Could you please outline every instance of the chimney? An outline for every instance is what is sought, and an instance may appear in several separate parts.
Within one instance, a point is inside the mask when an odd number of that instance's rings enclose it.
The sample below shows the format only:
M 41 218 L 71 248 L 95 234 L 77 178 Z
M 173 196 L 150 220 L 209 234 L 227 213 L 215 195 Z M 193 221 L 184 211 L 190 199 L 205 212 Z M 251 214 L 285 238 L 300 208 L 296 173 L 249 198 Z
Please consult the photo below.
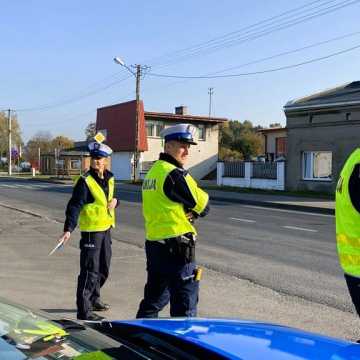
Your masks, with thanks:
M 183 106 L 179 106 L 175 107 L 175 114 L 178 115 L 187 115 L 188 113 L 188 108 L 189 107 L 181 105 Z

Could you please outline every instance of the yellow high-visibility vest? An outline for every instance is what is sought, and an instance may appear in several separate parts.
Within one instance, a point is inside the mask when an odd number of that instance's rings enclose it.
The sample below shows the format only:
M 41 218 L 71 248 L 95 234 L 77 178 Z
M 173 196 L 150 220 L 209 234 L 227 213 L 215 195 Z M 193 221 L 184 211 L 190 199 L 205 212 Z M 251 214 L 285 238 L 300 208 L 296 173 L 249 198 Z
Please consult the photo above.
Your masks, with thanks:
M 114 177 L 109 178 L 108 186 L 109 184 L 108 198 L 107 199 L 104 192 L 101 187 L 91 175 L 85 174 L 83 177 L 94 199 L 94 203 L 86 204 L 84 205 L 80 212 L 79 223 L 80 230 L 86 232 L 90 232 L 105 231 L 111 227 L 115 227 L 115 210 L 108 210 L 108 203 L 113 199 L 114 191 Z
M 338 255 L 341 266 L 344 272 L 350 275 L 360 277 L 360 214 L 353 205 L 349 191 L 349 181 L 357 164 L 360 164 L 360 149 L 356 149 L 347 160 L 340 174 L 336 190 L 336 234 Z
M 161 160 L 157 160 L 145 177 L 142 188 L 143 209 L 143 213 L 145 221 L 146 240 L 159 240 L 178 236 L 189 233 L 197 234 L 196 229 L 187 218 L 183 204 L 170 200 L 165 194 L 163 189 L 166 178 L 170 172 L 174 170 L 176 166 L 168 162 Z M 199 188 L 195 180 L 187 173 L 185 179 L 196 204 L 192 210 L 198 214 L 203 212 L 207 205 L 209 197 L 208 194 Z

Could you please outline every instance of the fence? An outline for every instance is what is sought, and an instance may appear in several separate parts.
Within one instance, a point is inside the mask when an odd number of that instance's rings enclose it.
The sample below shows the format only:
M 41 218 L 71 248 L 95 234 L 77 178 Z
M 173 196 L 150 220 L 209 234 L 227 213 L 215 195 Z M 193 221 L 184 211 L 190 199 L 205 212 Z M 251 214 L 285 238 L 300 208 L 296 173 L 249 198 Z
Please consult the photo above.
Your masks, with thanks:
M 265 179 L 277 179 L 277 162 L 265 162 L 267 163 L 261 162 L 254 162 L 252 168 L 252 172 L 251 176 L 252 178 Z
M 265 163 L 261 162 L 217 162 L 217 184 L 220 185 L 249 188 L 284 190 L 285 188 L 285 162 L 281 161 L 277 162 L 271 162 Z
M 224 176 L 227 177 L 244 177 L 245 175 L 245 162 L 235 161 L 233 162 L 224 162 Z

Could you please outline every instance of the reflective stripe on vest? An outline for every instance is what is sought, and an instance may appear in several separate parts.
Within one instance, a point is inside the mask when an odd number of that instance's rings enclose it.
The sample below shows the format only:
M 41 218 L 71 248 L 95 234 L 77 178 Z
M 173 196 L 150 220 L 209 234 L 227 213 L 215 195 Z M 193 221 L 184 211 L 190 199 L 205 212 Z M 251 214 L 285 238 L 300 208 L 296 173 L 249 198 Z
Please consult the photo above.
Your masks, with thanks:
M 359 277 L 360 275 L 360 213 L 356 210 L 352 204 L 349 192 L 349 181 L 356 165 L 360 163 L 360 149 L 356 149 L 347 160 L 340 174 L 336 190 L 336 231 L 337 247 L 340 263 L 343 270 L 347 274 Z
M 89 176 L 83 177 L 94 199 L 94 202 L 89 204 L 85 204 L 81 210 L 79 218 L 79 226 L 81 231 L 90 232 L 101 231 L 105 231 L 111 227 L 115 227 L 115 210 L 108 210 L 108 202 L 113 199 L 114 191 L 114 179 L 115 178 L 111 177 L 108 182 L 109 189 L 108 194 L 108 199 L 106 199 L 105 193 L 101 187 L 91 175 L 87 175 Z
M 143 208 L 143 213 L 145 221 L 146 240 L 158 240 L 170 238 L 189 233 L 197 234 L 196 230 L 187 218 L 182 204 L 170 200 L 165 194 L 163 189 L 166 178 L 170 172 L 177 167 L 163 160 L 157 160 L 145 177 L 142 188 Z M 196 204 L 193 210 L 199 214 L 204 210 L 208 202 L 208 194 L 199 188 L 195 180 L 187 173 L 185 179 Z

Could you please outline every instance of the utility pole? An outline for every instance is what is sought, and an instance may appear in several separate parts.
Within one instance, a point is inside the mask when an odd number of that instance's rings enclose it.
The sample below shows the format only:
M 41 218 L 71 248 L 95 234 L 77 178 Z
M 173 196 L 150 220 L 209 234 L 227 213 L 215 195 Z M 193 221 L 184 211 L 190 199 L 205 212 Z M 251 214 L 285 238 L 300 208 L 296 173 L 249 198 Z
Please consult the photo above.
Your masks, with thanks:
M 215 89 L 213 87 L 209 87 L 211 88 L 208 88 L 209 100 L 209 118 L 211 117 L 212 105 L 212 96 L 214 92 L 213 90 Z
M 136 104 L 135 127 L 134 151 L 133 158 L 133 182 L 136 182 L 137 178 L 137 170 L 139 158 L 139 154 L 138 150 L 139 146 L 139 116 L 140 94 L 140 83 L 141 77 L 144 73 L 144 72 L 150 68 L 147 66 L 138 64 L 129 66 L 119 57 L 115 57 L 114 62 L 126 68 L 126 70 L 132 74 L 136 79 Z
M 40 174 L 41 162 L 41 150 L 39 146 L 38 148 L 38 171 Z
M 8 109 L 8 175 L 11 176 L 12 174 L 12 156 L 11 152 L 12 144 L 12 128 L 11 115 L 11 111 L 12 110 Z
M 138 135 L 139 130 L 138 132 L 139 125 L 138 127 L 139 118 L 139 114 L 140 92 L 140 82 L 141 72 L 142 70 L 141 65 L 137 64 L 136 67 L 136 108 L 135 129 L 135 143 L 133 167 L 133 182 L 136 182 L 137 178 L 138 153 L 138 146 L 139 142 Z

